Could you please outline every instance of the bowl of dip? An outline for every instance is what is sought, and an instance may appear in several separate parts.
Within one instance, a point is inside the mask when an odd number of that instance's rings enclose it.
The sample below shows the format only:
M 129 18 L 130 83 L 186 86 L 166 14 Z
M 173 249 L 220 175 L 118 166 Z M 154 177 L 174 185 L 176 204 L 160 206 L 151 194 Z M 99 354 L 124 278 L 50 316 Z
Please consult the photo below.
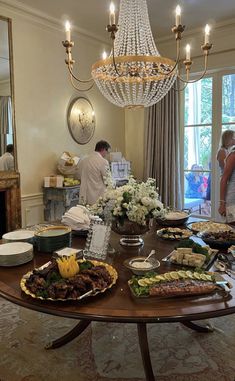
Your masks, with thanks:
M 155 256 L 151 256 L 150 258 L 145 261 L 145 260 L 147 257 L 140 256 L 136 256 L 125 260 L 124 262 L 124 266 L 131 270 L 135 275 L 142 275 L 146 273 L 147 272 L 152 271 L 159 267 L 160 266 L 160 262 L 157 260 Z

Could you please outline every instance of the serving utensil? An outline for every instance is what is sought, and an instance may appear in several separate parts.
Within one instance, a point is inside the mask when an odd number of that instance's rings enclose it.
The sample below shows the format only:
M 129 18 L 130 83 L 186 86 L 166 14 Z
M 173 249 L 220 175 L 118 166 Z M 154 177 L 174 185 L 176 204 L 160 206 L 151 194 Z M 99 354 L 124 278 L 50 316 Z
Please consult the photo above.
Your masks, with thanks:
M 143 262 L 146 262 L 151 256 L 155 254 L 155 250 L 151 250 L 150 254 L 147 256 Z
M 233 276 L 235 276 L 235 271 L 230 270 L 224 262 L 220 261 L 216 261 L 215 264 L 215 266 L 218 271 L 226 273 L 227 275 L 234 279 Z

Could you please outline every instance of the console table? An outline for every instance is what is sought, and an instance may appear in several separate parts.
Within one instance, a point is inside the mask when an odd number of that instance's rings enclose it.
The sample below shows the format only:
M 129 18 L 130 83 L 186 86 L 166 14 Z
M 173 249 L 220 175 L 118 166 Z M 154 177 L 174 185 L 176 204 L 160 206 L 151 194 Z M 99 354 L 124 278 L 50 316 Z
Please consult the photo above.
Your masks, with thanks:
M 56 221 L 61 220 L 62 215 L 70 208 L 77 205 L 79 201 L 79 195 L 80 185 L 76 185 L 76 186 L 56 188 L 52 187 L 43 187 L 43 194 L 44 208 L 45 206 L 44 213 L 44 217 L 45 221 Z

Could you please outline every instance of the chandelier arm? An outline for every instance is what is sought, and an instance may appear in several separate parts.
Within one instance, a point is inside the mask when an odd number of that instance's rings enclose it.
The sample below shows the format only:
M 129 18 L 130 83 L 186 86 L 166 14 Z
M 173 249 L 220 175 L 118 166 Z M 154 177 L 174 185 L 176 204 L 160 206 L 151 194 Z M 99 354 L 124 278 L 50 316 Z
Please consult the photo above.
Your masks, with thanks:
M 72 75 L 69 76 L 70 80 L 70 81 L 73 87 L 77 90 L 83 92 L 89 91 L 94 85 L 94 80 L 93 82 L 88 88 L 84 89 L 82 89 L 76 86 L 74 82 L 73 77 Z
M 179 88 L 172 86 L 172 89 L 177 92 L 179 92 L 184 91 L 188 84 L 189 83 L 185 83 L 182 88 Z
M 87 80 L 82 80 L 75 76 L 72 70 L 72 67 L 70 63 L 68 65 L 68 69 L 71 76 L 72 78 L 81 83 L 86 83 L 93 82 L 93 78 L 92 77 Z
M 174 65 L 170 71 L 166 73 L 161 71 L 159 71 L 159 75 L 160 74 L 167 76 L 171 75 L 174 70 L 175 70 L 179 63 L 180 59 L 180 40 L 177 40 L 177 47 L 176 56 L 176 60 Z
M 122 76 L 121 72 L 120 74 L 117 68 L 116 61 L 115 62 L 114 47 L 114 39 L 111 41 L 113 41 L 113 45 L 112 54 L 113 63 L 115 70 L 116 74 L 120 77 Z
M 178 73 L 177 76 L 179 79 L 181 81 L 187 84 L 194 83 L 202 79 L 205 75 L 207 71 L 208 63 L 208 54 L 206 54 L 205 57 L 205 63 L 204 70 L 200 77 L 194 80 L 191 80 L 191 81 L 187 79 L 185 81 Z M 187 70 L 187 77 L 188 79 L 188 74 L 189 70 Z

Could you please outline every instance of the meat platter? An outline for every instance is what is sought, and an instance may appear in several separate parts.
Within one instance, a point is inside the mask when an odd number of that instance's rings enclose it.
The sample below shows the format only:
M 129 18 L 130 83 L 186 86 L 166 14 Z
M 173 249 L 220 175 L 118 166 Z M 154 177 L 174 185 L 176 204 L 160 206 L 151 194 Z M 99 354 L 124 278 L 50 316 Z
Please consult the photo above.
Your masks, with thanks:
M 53 301 L 57 301 L 80 300 L 84 298 L 102 293 L 109 289 L 116 283 L 118 276 L 117 271 L 110 265 L 104 262 L 93 260 L 89 260 L 89 261 L 81 259 L 76 261 L 80 269 L 77 274 L 69 278 L 63 278 L 59 271 L 57 261 L 54 259 L 40 267 L 33 270 L 24 275 L 20 283 L 21 288 L 24 293 L 34 298 L 42 300 Z
M 129 287 L 133 295 L 138 298 L 154 297 L 165 298 L 205 295 L 209 295 L 218 292 L 224 296 L 229 293 L 231 285 L 227 282 L 216 282 L 216 276 L 214 273 L 206 272 L 202 273 L 190 271 L 178 270 L 180 271 L 173 271 L 162 274 L 152 273 L 147 274 L 143 277 L 137 276 L 133 276 L 128 282 Z

